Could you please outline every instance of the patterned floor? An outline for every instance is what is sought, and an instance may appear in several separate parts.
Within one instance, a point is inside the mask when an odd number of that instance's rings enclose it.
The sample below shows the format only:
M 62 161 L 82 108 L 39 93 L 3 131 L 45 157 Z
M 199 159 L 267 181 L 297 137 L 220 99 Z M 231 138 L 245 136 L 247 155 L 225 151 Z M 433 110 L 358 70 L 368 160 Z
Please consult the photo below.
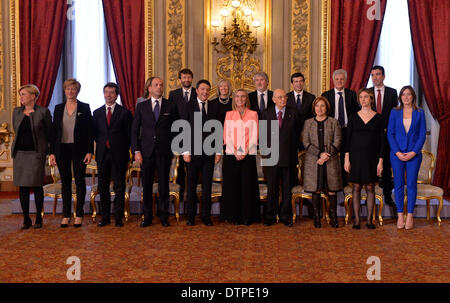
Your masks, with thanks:
M 372 264 L 365 264 L 370 256 L 379 256 L 381 264 L 381 282 L 450 282 L 450 258 L 449 251 L 450 222 L 445 219 L 439 228 L 435 221 L 415 220 L 416 228 L 410 231 L 397 230 L 392 219 L 386 219 L 385 225 L 369 231 L 363 224 L 361 230 L 353 230 L 350 224 L 335 230 L 326 225 L 320 229 L 314 229 L 311 219 L 305 218 L 296 223 L 292 229 L 280 224 L 265 228 L 261 223 L 250 226 L 236 226 L 221 222 L 213 217 L 214 226 L 206 227 L 199 222 L 193 227 L 186 226 L 184 218 L 178 225 L 171 217 L 171 227 L 164 229 L 156 218 L 153 226 L 143 229 L 138 226 L 138 217 L 134 216 L 120 229 L 113 226 L 99 228 L 85 217 L 84 224 L 79 230 L 71 226 L 65 229 L 59 228 L 60 218 L 46 215 L 43 229 L 21 231 L 22 216 L 18 215 L 0 214 L 0 282 L 68 282 L 66 273 L 70 266 L 65 263 L 69 256 L 79 256 L 81 264 L 81 282 L 203 282 L 250 282 L 257 283 L 268 282 L 283 283 L 316 282 L 370 282 L 365 275 Z

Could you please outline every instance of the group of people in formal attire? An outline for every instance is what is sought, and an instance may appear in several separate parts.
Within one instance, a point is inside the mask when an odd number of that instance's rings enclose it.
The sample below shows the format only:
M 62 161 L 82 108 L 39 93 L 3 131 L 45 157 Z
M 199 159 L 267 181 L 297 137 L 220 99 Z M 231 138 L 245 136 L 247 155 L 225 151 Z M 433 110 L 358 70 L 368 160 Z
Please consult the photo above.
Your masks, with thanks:
M 116 102 L 121 90 L 116 83 L 107 83 L 103 88 L 105 104 L 91 113 L 89 105 L 76 99 L 82 85 L 74 78 L 64 81 L 65 101 L 54 108 L 53 121 L 48 109 L 36 104 L 40 90 L 32 84 L 22 86 L 19 90 L 21 106 L 14 109 L 13 122 L 15 136 L 12 148 L 15 185 L 20 187 L 20 200 L 24 217 L 23 230 L 32 226 L 29 210 L 30 189 L 34 191 L 36 210 L 35 228 L 42 228 L 43 189 L 46 158 L 49 154 L 49 165 L 58 167 L 61 176 L 63 208 L 62 228 L 69 226 L 72 210 L 72 176 L 75 180 L 77 203 L 74 227 L 81 227 L 86 190 L 85 171 L 94 154 L 98 170 L 98 187 L 100 195 L 100 227 L 111 224 L 111 179 L 113 184 L 115 226 L 123 227 L 126 176 L 130 161 L 130 152 L 141 168 L 143 192 L 143 219 L 139 226 L 146 227 L 153 224 L 153 203 L 157 203 L 157 212 L 162 226 L 169 227 L 169 175 L 174 152 L 171 147 L 173 138 L 181 132 L 172 132 L 172 123 L 181 119 L 190 125 L 190 142 L 198 144 L 197 118 L 201 116 L 200 154 L 195 144 L 185 145 L 178 156 L 177 182 L 180 186 L 179 197 L 186 202 L 187 226 L 195 225 L 198 205 L 197 185 L 201 180 L 201 202 L 200 217 L 203 224 L 211 227 L 211 198 L 213 175 L 216 166 L 221 165 L 223 178 L 220 202 L 220 218 L 230 223 L 248 225 L 262 221 L 266 227 L 279 221 L 288 227 L 292 227 L 291 189 L 298 184 L 297 172 L 298 152 L 304 151 L 303 190 L 310 193 L 315 227 L 321 227 L 321 194 L 328 196 L 330 225 L 335 228 L 339 226 L 337 216 L 337 195 L 349 181 L 352 186 L 353 205 L 355 218 L 353 228 L 360 229 L 360 209 L 361 191 L 364 186 L 367 194 L 367 228 L 374 229 L 372 214 L 375 202 L 375 184 L 380 181 L 386 202 L 394 207 L 398 216 L 397 227 L 411 229 L 417 190 L 417 179 L 426 132 L 424 111 L 417 107 L 414 89 L 410 86 L 402 87 L 398 98 L 396 90 L 384 85 L 385 72 L 382 66 L 374 66 L 371 71 L 374 87 L 361 89 L 357 93 L 345 87 L 347 72 L 341 69 L 333 72 L 334 88 L 317 97 L 305 90 L 305 76 L 295 72 L 291 77 L 292 91 L 287 93 L 282 89 L 268 90 L 269 80 L 265 72 L 257 72 L 253 78 L 256 90 L 249 93 L 242 87 L 233 91 L 229 80 L 221 80 L 217 86 L 217 98 L 210 100 L 211 86 L 209 80 L 200 80 L 193 87 L 193 72 L 186 68 L 179 72 L 180 88 L 170 92 L 168 100 L 163 97 L 164 83 L 160 77 L 151 77 L 145 82 L 143 96 L 137 100 L 134 117 L 130 111 Z M 279 127 L 277 132 L 267 131 L 267 146 L 277 146 L 279 157 L 274 165 L 264 167 L 264 178 L 267 183 L 267 199 L 261 212 L 258 171 L 260 146 L 259 125 L 265 123 L 270 126 L 274 122 Z M 205 152 L 202 147 L 212 132 L 204 130 L 203 126 L 212 120 L 219 121 L 223 128 L 223 141 L 213 154 Z M 403 215 L 405 172 L 407 188 L 407 217 Z M 158 180 L 158 200 L 153 201 L 153 185 L 156 173 Z M 390 196 L 395 188 L 395 204 Z

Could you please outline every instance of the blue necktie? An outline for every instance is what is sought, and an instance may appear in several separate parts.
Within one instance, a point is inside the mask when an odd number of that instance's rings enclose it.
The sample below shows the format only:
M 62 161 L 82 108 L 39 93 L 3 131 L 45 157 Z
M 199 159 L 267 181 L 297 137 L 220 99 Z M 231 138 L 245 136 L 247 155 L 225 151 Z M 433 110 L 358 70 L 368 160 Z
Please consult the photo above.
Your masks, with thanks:
M 299 93 L 297 96 L 297 105 L 296 103 L 298 111 L 301 111 L 301 101 Z
M 344 127 L 345 125 L 345 118 L 344 105 L 344 101 L 343 97 L 342 92 L 338 92 L 339 96 L 339 101 L 338 116 L 338 120 L 340 124 L 341 127 Z
M 154 117 L 156 121 L 158 120 L 160 112 L 159 103 L 157 99 L 155 102 L 156 103 L 154 109 Z
M 188 94 L 189 94 L 186 90 L 184 97 L 184 100 L 187 104 L 189 100 L 189 98 Z
M 260 113 L 262 113 L 264 111 L 265 107 L 264 94 L 261 94 L 260 97 Z

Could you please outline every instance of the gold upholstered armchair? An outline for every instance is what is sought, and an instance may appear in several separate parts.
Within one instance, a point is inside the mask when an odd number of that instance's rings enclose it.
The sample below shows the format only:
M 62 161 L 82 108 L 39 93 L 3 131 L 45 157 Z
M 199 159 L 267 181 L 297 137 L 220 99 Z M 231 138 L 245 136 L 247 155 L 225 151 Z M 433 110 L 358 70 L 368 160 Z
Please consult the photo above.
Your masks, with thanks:
M 430 152 L 422 149 L 422 160 L 421 165 L 419 171 L 417 183 L 417 200 L 425 200 L 427 209 L 427 220 L 430 220 L 430 200 L 435 199 L 439 201 L 438 209 L 436 215 L 439 227 L 441 223 L 440 213 L 442 209 L 443 205 L 443 198 L 444 190 L 439 187 L 431 185 L 432 178 L 432 174 L 435 166 L 435 156 Z M 405 189 L 405 199 L 404 203 L 406 204 L 407 199 L 406 194 L 406 186 Z M 405 212 L 407 210 L 406 205 L 404 208 Z
M 296 186 L 291 189 L 292 196 L 291 200 L 293 213 L 292 221 L 295 223 L 297 215 L 296 214 L 296 202 L 299 198 L 299 217 L 302 218 L 303 203 L 303 199 L 312 199 L 311 193 L 305 192 L 303 188 L 303 181 L 304 163 L 306 152 L 302 151 L 298 153 L 298 160 L 299 164 L 297 164 L 299 185 Z M 328 224 L 330 220 L 328 214 L 328 206 L 329 204 L 327 195 L 322 193 L 321 196 L 323 203 L 322 212 Z

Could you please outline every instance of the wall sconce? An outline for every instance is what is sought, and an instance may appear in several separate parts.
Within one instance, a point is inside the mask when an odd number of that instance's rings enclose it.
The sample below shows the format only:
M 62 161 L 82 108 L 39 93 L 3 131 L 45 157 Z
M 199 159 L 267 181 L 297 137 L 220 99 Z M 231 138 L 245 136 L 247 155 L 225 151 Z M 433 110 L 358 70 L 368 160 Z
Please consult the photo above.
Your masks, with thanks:
M 256 0 L 245 0 L 241 1 L 235 0 L 224 0 L 218 16 L 211 20 L 211 26 L 213 29 L 213 38 L 211 43 L 215 51 L 226 56 L 217 60 L 216 71 L 220 79 L 229 79 L 234 87 L 238 87 L 253 86 L 252 78 L 254 73 L 260 71 L 260 61 L 250 57 L 256 50 L 258 45 L 257 34 L 258 28 L 263 26 L 262 22 L 254 16 L 255 14 Z M 231 16 L 231 22 L 227 21 Z M 221 32 L 218 36 L 217 31 Z M 219 35 L 222 36 L 219 41 Z

